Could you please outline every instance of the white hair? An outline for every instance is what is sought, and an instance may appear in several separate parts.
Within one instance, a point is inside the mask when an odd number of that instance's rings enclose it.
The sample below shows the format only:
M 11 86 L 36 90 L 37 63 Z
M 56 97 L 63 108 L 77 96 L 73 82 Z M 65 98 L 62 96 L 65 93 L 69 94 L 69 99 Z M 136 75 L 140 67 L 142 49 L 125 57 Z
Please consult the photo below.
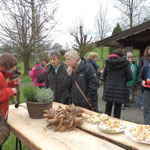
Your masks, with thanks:
M 77 51 L 73 50 L 69 50 L 71 51 L 67 51 L 64 56 L 65 56 L 65 59 L 68 55 L 69 56 L 75 59 L 80 59 L 80 57 Z
M 131 52 L 127 52 L 126 57 L 133 56 L 133 53 Z

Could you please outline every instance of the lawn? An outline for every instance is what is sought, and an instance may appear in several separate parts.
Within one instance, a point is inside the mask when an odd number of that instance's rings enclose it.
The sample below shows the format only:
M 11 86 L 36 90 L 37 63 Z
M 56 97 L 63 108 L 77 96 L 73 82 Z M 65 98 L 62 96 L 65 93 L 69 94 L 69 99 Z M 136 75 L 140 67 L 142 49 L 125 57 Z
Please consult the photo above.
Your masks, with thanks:
M 98 61 L 97 62 L 101 69 L 102 67 L 103 69 L 104 64 L 103 66 L 103 62 L 105 65 L 105 60 L 109 59 L 108 58 L 109 52 L 109 48 L 108 47 L 104 47 L 103 52 L 103 61 L 101 58 L 101 48 L 97 48 L 92 51 L 95 52 L 98 54 Z M 137 50 L 133 50 L 134 60 L 135 61 L 137 62 L 139 59 L 139 51 Z M 87 52 L 85 56 L 85 58 L 87 58 L 89 53 L 91 52 Z

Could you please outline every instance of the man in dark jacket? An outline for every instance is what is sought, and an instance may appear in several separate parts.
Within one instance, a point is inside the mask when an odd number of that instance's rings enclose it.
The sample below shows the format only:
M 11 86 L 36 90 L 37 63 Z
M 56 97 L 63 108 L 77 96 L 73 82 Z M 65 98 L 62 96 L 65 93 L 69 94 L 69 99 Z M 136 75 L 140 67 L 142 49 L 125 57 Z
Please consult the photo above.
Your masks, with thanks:
M 46 88 L 50 88 L 49 87 L 54 91 L 54 100 L 55 102 L 59 102 L 65 104 L 69 104 L 69 91 L 65 88 L 63 87 L 63 83 L 64 79 L 67 74 L 67 65 L 61 62 L 61 55 L 59 51 L 51 51 L 49 55 L 51 64 L 48 65 L 46 70 L 45 73 L 45 84 Z
M 91 110 L 98 111 L 95 109 L 99 108 L 97 106 L 97 100 L 96 96 L 97 90 L 99 86 L 97 76 L 95 71 L 92 65 L 88 63 L 87 63 L 83 60 L 81 60 L 78 54 L 75 50 L 71 50 L 73 51 L 68 51 L 65 55 L 68 68 L 67 70 L 68 74 L 65 79 L 64 82 L 65 87 L 69 89 L 71 93 L 71 97 L 72 103 L 73 103 L 77 106 L 83 107 Z M 81 92 L 77 86 L 78 83 L 78 85 L 86 97 L 85 99 L 82 93 L 81 95 Z M 89 103 L 87 102 L 86 98 L 88 99 Z M 76 84 L 75 82 L 76 80 Z M 92 105 L 92 109 L 91 107 Z
M 105 111 L 106 114 L 111 115 L 112 107 L 113 103 L 115 103 L 114 113 L 114 117 L 119 118 L 120 118 L 121 114 L 121 104 L 125 103 L 126 97 L 125 98 L 126 92 L 126 82 L 132 80 L 132 76 L 131 71 L 129 66 L 129 62 L 123 58 L 123 53 L 121 49 L 116 49 L 111 56 L 110 54 L 107 61 L 106 59 L 106 65 L 105 67 L 103 76 L 104 80 L 104 91 L 103 100 L 107 102 L 106 106 Z

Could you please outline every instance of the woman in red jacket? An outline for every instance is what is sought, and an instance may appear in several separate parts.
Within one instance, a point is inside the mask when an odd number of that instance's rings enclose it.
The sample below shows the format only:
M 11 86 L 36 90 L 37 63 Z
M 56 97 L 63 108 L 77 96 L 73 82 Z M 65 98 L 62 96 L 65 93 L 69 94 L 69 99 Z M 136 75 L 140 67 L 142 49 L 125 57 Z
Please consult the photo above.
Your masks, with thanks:
M 3 117 L 7 118 L 7 113 L 8 109 L 9 99 L 17 92 L 16 88 L 13 88 L 16 86 L 20 84 L 20 79 L 16 78 L 16 79 L 11 80 L 7 83 L 6 79 L 13 76 L 10 74 L 15 70 L 17 63 L 17 59 L 15 57 L 8 53 L 5 53 L 0 56 L 0 110 L 2 113 Z M 2 147 L 0 144 L 0 150 L 2 149 Z

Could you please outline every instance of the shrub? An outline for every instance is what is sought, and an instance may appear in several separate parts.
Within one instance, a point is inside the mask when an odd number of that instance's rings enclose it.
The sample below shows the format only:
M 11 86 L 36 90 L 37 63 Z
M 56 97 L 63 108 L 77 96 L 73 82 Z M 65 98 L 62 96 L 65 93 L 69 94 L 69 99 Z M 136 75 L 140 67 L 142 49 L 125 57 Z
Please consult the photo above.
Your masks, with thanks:
M 53 101 L 53 97 L 54 93 L 53 92 L 50 88 L 46 89 L 44 88 L 40 88 L 42 89 L 38 89 L 36 93 L 35 97 L 37 100 L 37 102 L 42 102 Z
M 28 102 L 44 102 L 53 101 L 53 97 L 54 95 L 53 91 L 49 88 L 47 89 L 43 88 L 39 88 L 32 86 L 27 86 L 22 89 L 24 97 L 25 97 Z

